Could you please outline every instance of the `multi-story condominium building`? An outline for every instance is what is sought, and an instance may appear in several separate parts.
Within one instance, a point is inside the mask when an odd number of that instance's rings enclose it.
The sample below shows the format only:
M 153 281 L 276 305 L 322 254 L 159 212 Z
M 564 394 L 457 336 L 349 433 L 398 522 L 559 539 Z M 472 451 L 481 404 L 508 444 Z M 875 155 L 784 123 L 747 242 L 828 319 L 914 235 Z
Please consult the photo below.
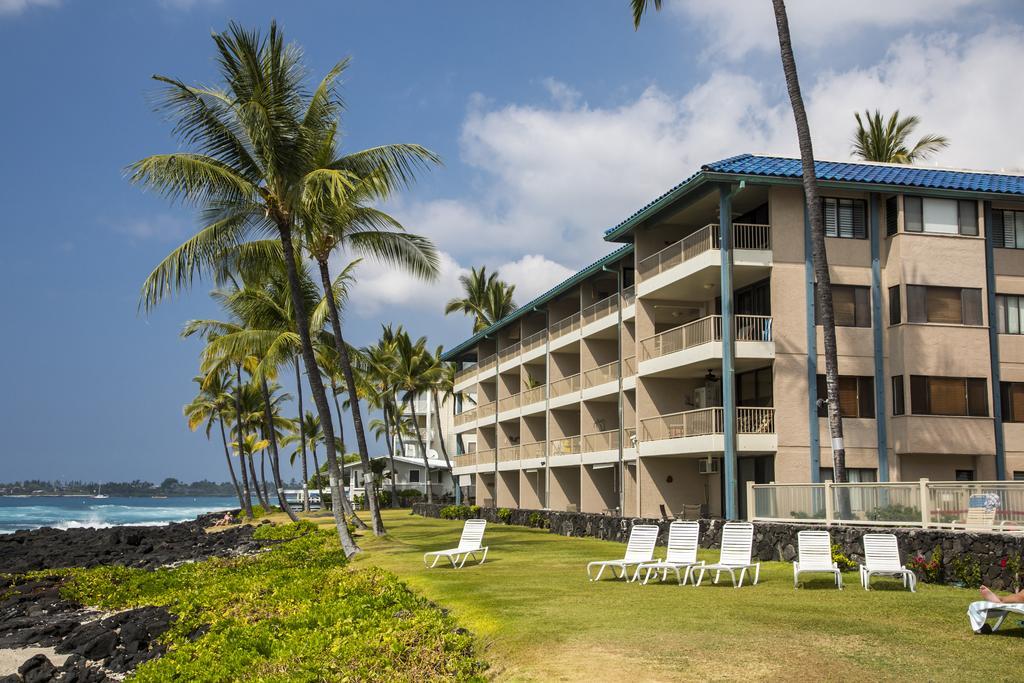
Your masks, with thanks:
M 815 314 L 815 285 L 798 159 L 741 155 L 708 165 L 604 234 L 606 240 L 624 245 L 446 354 L 460 365 L 455 433 L 476 439 L 474 453 L 458 444 L 455 472 L 479 504 L 658 516 L 701 505 L 706 515 L 744 516 L 746 482 L 817 482 L 831 477 L 831 441 L 824 409 L 822 331 Z M 817 162 L 837 329 L 841 407 L 850 480 L 872 481 L 1024 478 L 1024 176 L 877 164 Z
M 422 458 L 424 448 L 426 448 L 428 458 L 442 460 L 446 449 L 450 456 L 456 453 L 455 444 L 453 402 L 448 398 L 441 397 L 441 404 L 436 411 L 432 393 L 425 392 L 416 396 L 413 401 L 403 403 L 401 414 L 404 426 L 402 437 L 394 434 L 392 447 L 395 454 L 411 458 Z M 474 440 L 474 435 L 464 435 L 463 442 L 464 450 L 469 450 Z M 417 442 L 413 419 L 418 424 L 421 441 Z

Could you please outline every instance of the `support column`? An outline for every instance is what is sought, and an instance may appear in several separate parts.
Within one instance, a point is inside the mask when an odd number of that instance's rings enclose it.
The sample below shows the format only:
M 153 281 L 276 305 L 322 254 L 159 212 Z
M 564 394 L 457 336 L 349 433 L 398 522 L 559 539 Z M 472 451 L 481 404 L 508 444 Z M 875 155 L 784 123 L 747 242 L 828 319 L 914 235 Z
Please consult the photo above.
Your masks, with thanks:
M 870 193 L 869 224 L 872 258 L 872 312 L 876 433 L 878 458 L 878 480 L 883 483 L 889 480 L 887 425 L 887 411 L 885 399 L 885 384 L 881 271 L 880 260 L 881 244 L 879 210 L 880 206 L 878 193 Z
M 986 255 L 986 286 L 987 316 L 990 356 L 994 430 L 996 478 L 1000 480 L 1006 479 L 1004 428 L 1002 417 L 1001 382 L 1000 363 L 997 326 L 995 315 L 996 308 L 995 299 L 994 244 L 991 227 L 992 223 L 992 207 L 990 201 L 984 201 L 984 223 Z
M 817 352 L 815 314 L 815 281 L 811 245 L 811 228 L 808 214 L 805 207 L 804 214 L 805 289 L 805 305 L 807 349 L 808 412 L 809 426 L 810 482 L 820 483 L 820 430 L 817 403 Z
M 719 215 L 721 270 L 722 348 L 722 382 L 725 497 L 725 517 L 731 520 L 738 519 L 736 441 L 735 424 L 736 410 L 734 361 L 734 323 L 733 316 L 732 227 L 731 210 L 732 198 L 730 186 L 723 184 L 719 186 Z

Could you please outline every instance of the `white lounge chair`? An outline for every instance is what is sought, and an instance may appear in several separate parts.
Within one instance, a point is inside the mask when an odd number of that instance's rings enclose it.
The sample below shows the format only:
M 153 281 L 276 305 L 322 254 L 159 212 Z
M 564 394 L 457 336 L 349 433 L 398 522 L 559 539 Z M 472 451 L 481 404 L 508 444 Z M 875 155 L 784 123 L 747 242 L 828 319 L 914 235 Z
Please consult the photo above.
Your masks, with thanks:
M 723 528 L 719 563 L 701 566 L 696 585 L 700 585 L 706 571 L 715 571 L 714 584 L 718 583 L 720 572 L 725 571 L 729 572 L 734 587 L 741 587 L 748 568 L 754 570 L 753 584 L 757 584 L 759 580 L 760 562 L 754 562 L 752 557 L 753 543 L 753 525 L 748 522 L 727 522 Z M 736 578 L 736 570 L 740 571 L 738 584 Z
M 670 524 L 666 558 L 655 562 L 638 565 L 633 580 L 637 580 L 642 570 L 646 572 L 642 584 L 647 585 L 653 571 L 656 577 L 660 572 L 662 582 L 666 579 L 669 571 L 674 571 L 680 585 L 684 585 L 689 581 L 693 568 L 703 565 L 704 561 L 697 561 L 697 553 L 700 530 L 700 524 L 695 521 L 675 521 Z M 680 576 L 680 570 L 685 570 L 684 574 Z
M 1006 617 L 1014 613 L 1024 619 L 1024 603 L 1001 603 L 982 601 L 978 601 L 970 604 L 968 608 L 968 614 L 972 629 L 976 633 L 981 633 L 988 619 L 995 616 L 996 620 L 989 631 L 995 632 L 1002 624 Z
M 798 533 L 798 560 L 793 563 L 794 579 L 794 588 L 798 587 L 800 574 L 810 572 L 820 573 L 821 572 L 833 574 L 837 588 L 842 590 L 842 575 L 837 565 L 832 559 L 830 535 L 828 531 L 820 530 L 803 530 Z
M 865 561 L 860 567 L 860 576 L 862 585 L 865 590 L 869 590 L 871 576 L 888 576 L 902 579 L 904 586 L 909 588 L 911 592 L 915 592 L 916 586 L 916 575 L 901 563 L 897 538 L 892 534 L 865 534 L 862 538 Z
M 624 558 L 620 560 L 596 561 L 587 564 L 587 573 L 590 581 L 599 581 L 605 568 L 611 568 L 616 578 L 628 578 L 629 569 L 638 565 L 652 562 L 654 550 L 660 528 L 656 525 L 634 525 L 631 529 Z M 593 577 L 592 572 L 593 567 L 598 567 L 597 575 Z
M 424 564 L 427 565 L 427 558 L 433 556 L 433 563 L 427 566 L 433 569 L 441 558 L 448 558 L 454 568 L 461 568 L 471 555 L 475 560 L 477 552 L 483 552 L 479 564 L 483 564 L 486 559 L 488 548 L 481 545 L 486 525 L 486 520 L 480 519 L 470 519 L 465 522 L 464 528 L 457 548 L 445 550 L 428 552 L 424 554 Z

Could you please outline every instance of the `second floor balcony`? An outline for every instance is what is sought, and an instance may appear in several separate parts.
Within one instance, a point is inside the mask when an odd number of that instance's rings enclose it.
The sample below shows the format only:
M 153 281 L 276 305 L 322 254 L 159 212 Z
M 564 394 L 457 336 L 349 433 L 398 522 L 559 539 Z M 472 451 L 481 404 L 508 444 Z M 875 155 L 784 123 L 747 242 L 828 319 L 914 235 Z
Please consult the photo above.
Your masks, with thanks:
M 694 371 L 701 374 L 709 361 L 721 360 L 723 356 L 722 347 L 723 323 L 722 316 L 712 315 L 689 322 L 644 339 L 640 343 L 639 375 L 686 376 Z M 774 358 L 775 352 L 772 331 L 772 320 L 771 316 L 734 315 L 735 354 L 738 370 L 745 364 L 739 361 L 760 361 Z
M 680 412 L 640 420 L 639 445 L 641 455 L 674 455 L 697 454 L 724 451 L 725 412 L 721 406 Z M 736 407 L 735 423 L 738 451 L 764 453 L 775 451 L 777 447 L 774 409 L 769 407 Z

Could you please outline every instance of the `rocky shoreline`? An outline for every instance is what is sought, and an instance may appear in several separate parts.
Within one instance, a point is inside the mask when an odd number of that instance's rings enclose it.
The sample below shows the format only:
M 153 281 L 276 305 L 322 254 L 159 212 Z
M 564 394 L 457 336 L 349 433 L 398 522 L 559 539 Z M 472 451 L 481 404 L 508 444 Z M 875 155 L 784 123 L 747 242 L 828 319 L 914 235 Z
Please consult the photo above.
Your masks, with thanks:
M 161 526 L 63 530 L 39 529 L 0 536 L 0 584 L 0 683 L 39 683 L 50 680 L 65 683 L 95 683 L 118 680 L 144 662 L 165 652 L 158 638 L 169 629 L 175 617 L 162 607 L 146 607 L 108 614 L 62 598 L 59 590 L 65 578 L 58 575 L 24 578 L 24 573 L 71 567 L 114 565 L 147 569 L 216 557 L 227 557 L 255 553 L 264 545 L 253 538 L 253 526 L 235 526 L 209 534 L 204 530 L 224 513 L 213 513 L 192 521 Z

